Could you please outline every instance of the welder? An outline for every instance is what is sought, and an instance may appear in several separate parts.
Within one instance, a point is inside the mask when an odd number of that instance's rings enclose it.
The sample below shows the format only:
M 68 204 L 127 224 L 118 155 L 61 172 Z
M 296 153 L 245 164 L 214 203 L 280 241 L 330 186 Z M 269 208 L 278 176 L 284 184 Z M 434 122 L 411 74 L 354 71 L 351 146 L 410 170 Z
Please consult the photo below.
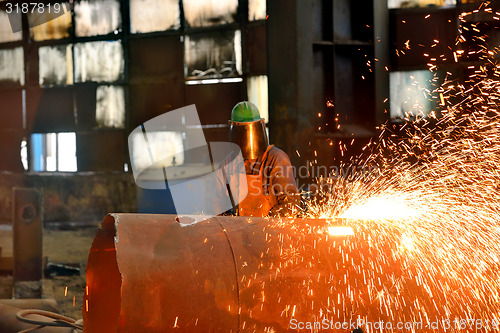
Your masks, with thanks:
M 229 123 L 230 129 L 229 140 L 240 147 L 244 163 L 248 193 L 235 209 L 235 214 L 241 216 L 284 216 L 294 213 L 300 201 L 300 195 L 295 182 L 294 173 L 288 155 L 280 149 L 269 143 L 266 130 L 265 119 L 261 118 L 258 108 L 252 102 L 244 101 L 234 105 Z

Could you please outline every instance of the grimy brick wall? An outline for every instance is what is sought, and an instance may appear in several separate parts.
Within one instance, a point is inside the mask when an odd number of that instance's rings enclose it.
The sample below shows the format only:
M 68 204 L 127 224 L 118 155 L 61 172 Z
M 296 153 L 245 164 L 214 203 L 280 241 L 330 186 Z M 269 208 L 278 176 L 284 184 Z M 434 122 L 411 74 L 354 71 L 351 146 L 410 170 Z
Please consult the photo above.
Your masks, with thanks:
M 0 172 L 0 224 L 10 224 L 12 211 L 12 188 L 17 187 L 37 188 L 42 190 L 43 196 L 43 217 L 45 222 L 80 222 L 101 221 L 107 213 L 120 212 L 137 212 L 136 187 L 131 174 L 103 172 L 104 173 L 91 172 L 71 174 L 52 173 L 36 174 L 28 174 L 4 172 Z

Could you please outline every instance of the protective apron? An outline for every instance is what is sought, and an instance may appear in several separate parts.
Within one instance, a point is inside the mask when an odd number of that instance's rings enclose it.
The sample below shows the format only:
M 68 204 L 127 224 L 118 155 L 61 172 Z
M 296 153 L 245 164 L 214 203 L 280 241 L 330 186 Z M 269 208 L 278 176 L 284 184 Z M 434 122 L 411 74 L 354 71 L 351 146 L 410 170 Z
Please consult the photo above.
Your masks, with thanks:
M 263 217 L 268 215 L 273 206 L 277 205 L 277 201 L 273 193 L 263 181 L 264 162 L 267 157 L 269 151 L 274 145 L 269 145 L 262 157 L 258 175 L 246 174 L 247 181 L 248 193 L 244 200 L 240 203 L 238 208 L 239 216 Z

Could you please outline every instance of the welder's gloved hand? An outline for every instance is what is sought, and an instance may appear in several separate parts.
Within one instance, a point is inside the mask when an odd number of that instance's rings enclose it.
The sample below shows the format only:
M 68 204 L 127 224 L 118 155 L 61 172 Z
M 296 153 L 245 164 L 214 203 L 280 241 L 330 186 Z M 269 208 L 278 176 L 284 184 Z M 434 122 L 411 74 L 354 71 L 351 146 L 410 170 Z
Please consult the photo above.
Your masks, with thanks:
M 277 198 L 278 203 L 272 207 L 268 216 L 273 217 L 298 217 L 298 216 L 302 210 L 300 208 L 300 193 L 291 194 L 279 196 Z

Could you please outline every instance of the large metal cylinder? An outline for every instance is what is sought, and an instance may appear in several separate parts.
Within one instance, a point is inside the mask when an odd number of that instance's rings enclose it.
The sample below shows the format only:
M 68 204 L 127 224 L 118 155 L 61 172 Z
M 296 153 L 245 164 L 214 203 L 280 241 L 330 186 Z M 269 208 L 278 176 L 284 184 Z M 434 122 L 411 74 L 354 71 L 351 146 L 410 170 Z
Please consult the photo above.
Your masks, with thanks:
M 318 325 L 306 331 L 351 331 L 359 325 L 367 331 L 362 323 L 401 322 L 420 322 L 458 317 L 460 313 L 446 303 L 448 295 L 442 295 L 422 276 L 417 276 L 411 267 L 401 260 L 405 253 L 398 254 L 400 243 L 394 244 L 395 235 L 386 232 L 374 233 L 379 238 L 375 239 L 368 229 L 336 227 L 324 220 L 296 219 L 274 219 L 235 217 L 217 217 L 187 225 L 178 224 L 175 215 L 153 215 L 113 214 L 106 217 L 96 235 L 89 256 L 87 270 L 87 288 L 85 293 L 83 311 L 85 332 L 93 333 L 130 332 L 169 332 L 174 330 L 182 332 L 277 332 L 294 331 L 306 325 Z M 421 332 L 454 332 L 440 325 L 437 329 L 422 328 Z M 365 228 L 378 228 L 376 224 Z M 376 331 L 373 327 L 368 332 Z

